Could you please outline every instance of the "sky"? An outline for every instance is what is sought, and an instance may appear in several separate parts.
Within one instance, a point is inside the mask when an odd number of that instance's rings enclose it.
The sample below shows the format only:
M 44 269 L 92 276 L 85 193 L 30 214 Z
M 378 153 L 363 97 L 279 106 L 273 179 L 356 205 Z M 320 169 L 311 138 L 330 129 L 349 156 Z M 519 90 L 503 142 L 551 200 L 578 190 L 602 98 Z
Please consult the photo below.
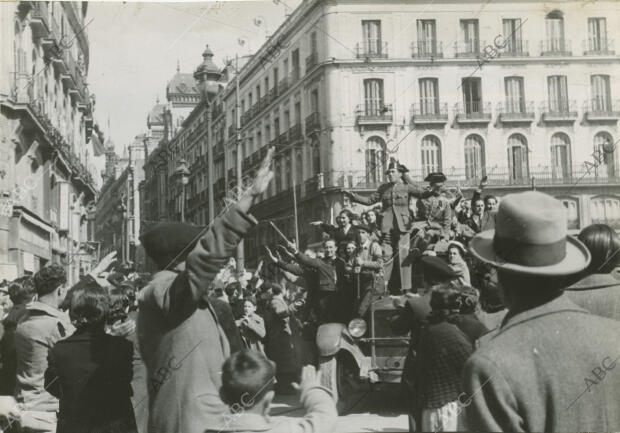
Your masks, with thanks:
M 122 154 L 123 147 L 133 141 L 134 136 L 147 131 L 146 121 L 147 115 L 159 96 L 160 102 L 165 102 L 165 90 L 167 83 L 174 75 L 179 61 L 181 72 L 192 73 L 202 61 L 202 53 L 208 43 L 214 54 L 214 62 L 222 67 L 225 57 L 234 58 L 235 54 L 243 55 L 255 52 L 266 40 L 266 35 L 275 31 L 285 18 L 286 6 L 293 10 L 302 0 L 263 0 L 227 1 L 205 1 L 190 3 L 137 2 L 131 3 L 111 2 L 90 2 L 86 19 L 90 49 L 90 61 L 88 75 L 89 91 L 96 96 L 95 119 L 105 133 L 115 143 L 117 153 Z M 239 45 L 240 38 L 246 42 L 244 46 Z

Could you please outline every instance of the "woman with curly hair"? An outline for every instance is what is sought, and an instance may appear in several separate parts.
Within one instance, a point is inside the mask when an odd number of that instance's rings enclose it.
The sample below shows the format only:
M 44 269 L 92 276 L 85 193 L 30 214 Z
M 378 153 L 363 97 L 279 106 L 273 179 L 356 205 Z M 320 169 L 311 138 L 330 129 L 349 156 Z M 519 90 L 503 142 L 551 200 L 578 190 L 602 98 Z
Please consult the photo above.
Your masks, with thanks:
M 107 291 L 95 284 L 74 291 L 72 295 L 69 314 L 76 331 L 70 336 L 58 342 L 50 351 L 48 357 L 48 367 L 45 373 L 45 386 L 51 394 L 59 398 L 60 403 L 57 433 L 118 432 L 128 433 L 137 431 L 131 401 L 132 358 L 133 348 L 131 342 L 124 338 L 106 334 L 105 325 L 109 309 L 109 299 Z

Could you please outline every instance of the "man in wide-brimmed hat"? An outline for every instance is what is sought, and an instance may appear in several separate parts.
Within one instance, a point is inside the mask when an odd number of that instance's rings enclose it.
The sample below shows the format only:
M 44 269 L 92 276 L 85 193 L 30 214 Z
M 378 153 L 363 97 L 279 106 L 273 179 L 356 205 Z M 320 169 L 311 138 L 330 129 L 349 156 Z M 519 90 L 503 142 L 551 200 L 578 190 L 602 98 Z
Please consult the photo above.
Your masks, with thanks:
M 409 198 L 414 197 L 418 198 L 422 196 L 423 190 L 420 186 L 414 185 L 406 175 L 409 169 L 392 158 L 386 171 L 388 182 L 380 186 L 374 193 L 367 197 L 356 194 L 349 191 L 344 191 L 352 201 L 366 205 L 371 205 L 382 202 L 381 242 L 384 253 L 385 265 L 385 276 L 390 281 L 389 287 L 393 289 L 400 288 L 404 293 L 411 290 L 411 265 L 405 262 L 409 249 L 409 234 L 412 221 L 409 206 Z M 392 272 L 395 261 L 399 266 L 400 272 Z
M 590 261 L 590 253 L 582 243 L 567 235 L 567 215 L 565 207 L 555 198 L 539 192 L 529 191 L 506 196 L 499 205 L 495 229 L 482 232 L 471 240 L 470 249 L 477 258 L 497 268 L 501 295 L 509 310 L 500 327 L 468 360 L 463 377 L 466 395 L 460 402 L 468 402 L 465 408 L 465 429 L 472 431 L 620 431 L 620 373 L 614 370 L 620 357 L 619 335 L 620 322 L 592 315 L 569 300 L 562 290 L 573 282 L 573 275 L 585 269 Z
M 198 433 L 204 431 L 208 419 L 229 410 L 219 397 L 221 382 L 221 366 L 231 353 L 240 349 L 240 340 L 230 308 L 226 303 L 208 298 L 207 291 L 212 282 L 234 253 L 240 240 L 258 222 L 248 212 L 255 199 L 266 190 L 273 175 L 269 168 L 274 149 L 270 149 L 257 174 L 252 186 L 234 205 L 205 228 L 179 223 L 161 223 L 143 234 L 140 239 L 147 255 L 156 262 L 159 269 L 151 281 L 139 294 L 139 309 L 137 328 L 140 350 L 148 372 L 148 398 L 139 404 L 149 404 L 149 432 L 171 432 Z

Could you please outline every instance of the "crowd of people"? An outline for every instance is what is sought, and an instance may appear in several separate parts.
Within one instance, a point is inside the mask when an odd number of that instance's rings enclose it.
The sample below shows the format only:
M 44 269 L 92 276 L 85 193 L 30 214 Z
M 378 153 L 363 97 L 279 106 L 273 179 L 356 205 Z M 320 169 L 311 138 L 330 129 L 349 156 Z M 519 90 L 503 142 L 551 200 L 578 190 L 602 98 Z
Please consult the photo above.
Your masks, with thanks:
M 325 235 L 320 251 L 302 250 L 288 239 L 264 249 L 262 261 L 251 278 L 232 281 L 218 289 L 212 284 L 248 231 L 258 223 L 249 210 L 271 181 L 271 149 L 247 192 L 205 228 L 183 223 L 160 223 L 147 230 L 139 240 L 159 270 L 153 274 L 139 273 L 118 263 L 113 252 L 71 288 L 63 266 L 53 264 L 3 285 L 0 300 L 3 310 L 0 346 L 0 414 L 3 432 L 226 432 L 230 431 L 333 432 L 338 414 L 332 391 L 318 371 L 317 329 L 324 323 L 343 323 L 360 318 L 370 324 L 371 304 L 390 295 L 396 314 L 390 325 L 395 335 L 409 335 L 410 345 L 401 377 L 411 431 L 610 431 L 620 428 L 620 412 L 617 407 L 620 376 L 612 372 L 620 355 L 615 339 L 620 329 L 620 238 L 612 228 L 600 224 L 587 227 L 575 238 L 567 235 L 566 211 L 560 202 L 542 193 L 530 191 L 498 198 L 483 194 L 485 182 L 467 199 L 459 189 L 448 191 L 443 173 L 430 173 L 426 189 L 412 182 L 405 167 L 393 161 L 388 168 L 388 182 L 368 198 L 347 192 L 351 200 L 370 207 L 359 216 L 346 209 L 336 217 L 336 226 L 319 221 L 311 223 Z M 306 415 L 301 418 L 269 417 L 273 396 L 299 393 Z

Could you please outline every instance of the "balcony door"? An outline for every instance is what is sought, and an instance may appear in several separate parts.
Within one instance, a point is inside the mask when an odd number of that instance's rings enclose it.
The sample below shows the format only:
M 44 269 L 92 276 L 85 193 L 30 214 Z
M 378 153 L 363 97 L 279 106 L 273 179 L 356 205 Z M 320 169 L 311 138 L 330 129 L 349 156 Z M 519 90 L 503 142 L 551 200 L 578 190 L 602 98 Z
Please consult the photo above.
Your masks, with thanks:
M 429 135 L 423 138 L 421 146 L 421 160 L 423 172 L 423 176 L 425 176 L 432 172 L 441 171 L 442 167 L 441 160 L 441 144 L 437 138 Z
M 363 46 L 365 54 L 381 54 L 381 48 L 382 44 L 381 35 L 381 20 L 364 20 L 362 22 L 363 42 L 364 46 Z
M 562 13 L 558 11 L 553 11 L 546 16 L 545 24 L 546 28 L 547 46 L 547 51 L 558 52 L 565 51 L 564 26 L 564 22 Z
M 387 158 L 386 145 L 384 140 L 379 137 L 375 136 L 368 139 L 366 146 L 365 156 L 366 176 L 366 180 L 367 184 L 372 185 L 383 182 L 386 169 Z
M 505 80 L 506 108 L 506 113 L 525 113 L 524 86 L 523 77 L 506 77 Z
M 588 18 L 588 50 L 592 51 L 599 52 L 607 50 L 607 41 L 606 18 L 600 18 Z
M 611 100 L 609 76 L 607 75 L 591 75 L 591 84 L 592 106 L 593 111 L 611 111 Z
M 462 82 L 463 95 L 464 107 L 465 113 L 469 115 L 474 114 L 482 114 L 482 103 L 481 82 L 481 78 L 465 78 Z
M 521 53 L 523 50 L 522 36 L 521 29 L 522 24 L 521 19 L 503 19 L 503 38 L 506 44 L 504 48 L 505 51 L 511 53 Z
M 550 76 L 548 79 L 548 90 L 549 110 L 552 112 L 569 112 L 569 109 L 567 83 L 567 76 Z
M 439 114 L 438 84 L 438 80 L 435 78 L 423 78 L 419 80 L 420 94 L 420 114 L 422 115 Z
M 364 81 L 365 112 L 366 116 L 380 115 L 384 105 L 383 80 L 377 79 L 368 79 Z
M 597 174 L 605 176 L 605 175 L 609 178 L 614 178 L 617 176 L 616 171 L 616 167 L 617 163 L 616 160 L 618 153 L 614 148 L 613 144 L 614 142 L 612 136 L 606 132 L 598 132 L 594 139 L 594 144 L 595 154 L 601 155 L 601 163 L 597 168 Z
M 526 139 L 520 134 L 514 134 L 508 138 L 508 153 L 509 173 L 511 182 L 521 184 L 529 180 L 529 175 L 528 148 Z
M 417 49 L 419 55 L 433 55 L 437 53 L 436 24 L 436 20 L 417 20 L 417 29 L 418 45 Z
M 557 133 L 552 136 L 551 143 L 552 174 L 554 179 L 566 179 L 570 177 L 570 141 L 568 136 L 563 133 Z
M 479 135 L 473 134 L 466 138 L 464 147 L 465 159 L 465 172 L 467 180 L 478 179 L 485 175 L 484 147 L 484 143 L 482 139 Z
M 472 20 L 461 20 L 460 23 L 461 31 L 461 35 L 464 46 L 464 51 L 468 53 L 478 53 L 480 44 L 479 43 L 479 26 L 477 18 Z

